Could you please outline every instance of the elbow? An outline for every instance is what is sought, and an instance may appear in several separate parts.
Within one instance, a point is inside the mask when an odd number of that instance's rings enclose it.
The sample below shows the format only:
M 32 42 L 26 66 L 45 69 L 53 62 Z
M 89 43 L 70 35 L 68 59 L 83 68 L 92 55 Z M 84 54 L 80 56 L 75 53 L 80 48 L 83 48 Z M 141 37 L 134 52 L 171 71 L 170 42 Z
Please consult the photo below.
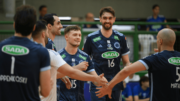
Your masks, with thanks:
M 50 90 L 48 91 L 44 92 L 46 91 L 42 92 L 41 91 L 41 95 L 44 97 L 46 97 L 50 94 Z
M 124 68 L 122 72 L 122 75 L 130 75 L 131 73 L 131 72 L 128 68 Z

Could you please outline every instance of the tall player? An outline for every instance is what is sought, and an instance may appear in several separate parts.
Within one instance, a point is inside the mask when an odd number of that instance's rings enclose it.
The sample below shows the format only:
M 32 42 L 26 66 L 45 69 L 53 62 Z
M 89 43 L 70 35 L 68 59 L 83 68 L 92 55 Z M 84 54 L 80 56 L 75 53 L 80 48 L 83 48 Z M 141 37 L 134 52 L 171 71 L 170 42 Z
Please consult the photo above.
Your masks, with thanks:
M 131 74 L 139 71 L 148 70 L 149 75 L 150 79 L 150 89 L 151 87 L 150 94 L 150 101 L 180 101 L 180 57 L 180 53 L 176 51 L 174 51 L 174 45 L 176 38 L 174 31 L 170 29 L 167 28 L 160 30 L 157 36 L 157 45 L 159 52 L 159 53 L 154 54 L 138 61 L 129 66 L 128 66 L 118 73 L 108 85 L 106 88 L 102 88 L 96 93 L 100 93 L 97 96 L 101 97 L 107 94 L 108 94 L 111 99 L 111 94 L 113 86 L 114 86 L 119 82 L 120 82 L 126 78 L 127 76 Z
M 102 73 L 104 73 L 106 79 L 109 81 L 120 71 L 120 63 L 122 57 L 123 66 L 124 65 L 125 66 L 130 64 L 129 57 L 128 58 L 129 49 L 128 49 L 125 36 L 121 33 L 118 32 L 114 30 L 112 30 L 112 26 L 115 21 L 116 17 L 115 16 L 115 11 L 110 7 L 105 7 L 100 10 L 100 21 L 102 24 L 102 29 L 92 33 L 88 35 L 84 46 L 84 51 L 90 56 L 92 56 L 92 60 L 94 64 L 95 70 L 96 71 L 98 75 Z M 110 101 L 118 101 L 122 92 L 119 91 L 123 89 L 123 84 L 122 82 L 118 84 L 113 88 L 112 100 Z M 96 96 L 95 92 L 97 91 L 95 85 L 93 84 L 91 84 L 91 97 L 92 101 L 109 101 L 109 99 L 107 96 L 100 99 L 97 97 Z
M 36 20 L 36 12 L 33 7 L 25 5 L 24 6 L 18 7 L 15 14 L 14 19 L 14 24 L 15 32 L 14 36 L 7 39 L 1 42 L 0 45 L 1 50 L 0 53 L 0 101 L 40 101 L 39 94 L 39 87 L 38 89 L 39 85 L 41 89 L 40 93 L 45 97 L 49 95 L 51 89 L 50 78 L 50 59 L 49 54 L 46 48 L 39 44 L 35 43 L 30 40 L 32 33 L 32 32 L 35 28 Z
M 67 26 L 64 31 L 65 35 L 66 43 L 67 44 L 66 47 L 60 50 L 59 53 L 66 62 L 74 68 L 78 69 L 87 73 L 91 75 L 93 75 L 97 76 L 96 72 L 95 71 L 92 63 L 88 55 L 84 52 L 79 49 L 78 48 L 80 44 L 81 40 L 81 31 L 79 26 Z M 68 90 L 63 82 L 60 83 L 60 96 L 58 101 L 85 101 L 84 96 L 84 83 L 85 82 L 74 79 L 72 79 L 70 78 L 72 86 L 70 90 Z M 86 61 L 88 66 L 89 67 L 83 68 L 81 67 L 83 66 L 77 66 L 79 65 L 86 64 Z M 99 85 L 94 82 L 97 86 Z
M 49 36 L 48 40 L 46 44 L 46 48 L 51 49 L 55 51 L 57 51 L 55 46 L 54 42 L 53 42 L 56 36 L 57 35 L 61 35 L 61 28 L 63 28 L 63 27 L 59 18 L 56 14 L 47 14 L 43 17 L 43 21 L 44 19 L 47 23 L 48 32 Z M 69 79 L 67 77 L 63 77 L 61 78 L 60 78 L 66 85 L 67 88 L 70 88 L 71 87 L 71 83 Z M 60 87 L 58 85 L 60 84 L 60 80 L 57 80 L 57 91 L 60 91 Z M 59 94 L 61 92 L 57 92 L 59 96 Z
M 100 78 L 104 75 L 102 75 L 99 77 L 96 75 L 93 76 L 89 75 L 86 74 L 78 70 L 76 70 L 71 67 L 63 60 L 59 54 L 60 53 L 58 53 L 53 50 L 48 49 L 49 53 L 50 53 L 51 67 L 51 77 L 53 81 L 53 86 L 51 92 L 48 97 L 40 99 L 42 100 L 40 101 L 57 101 L 56 90 L 56 77 L 57 71 L 65 75 L 61 75 L 63 76 L 67 75 L 68 76 L 75 79 L 86 81 L 91 80 L 89 81 L 94 81 L 99 83 L 99 85 L 106 85 L 104 84 L 108 82 L 103 79 Z M 39 43 L 42 43 L 44 47 L 45 45 L 45 40 L 47 40 L 47 36 L 48 36 L 46 25 L 41 21 L 38 21 L 36 24 L 36 28 L 34 32 L 33 33 L 33 40 Z

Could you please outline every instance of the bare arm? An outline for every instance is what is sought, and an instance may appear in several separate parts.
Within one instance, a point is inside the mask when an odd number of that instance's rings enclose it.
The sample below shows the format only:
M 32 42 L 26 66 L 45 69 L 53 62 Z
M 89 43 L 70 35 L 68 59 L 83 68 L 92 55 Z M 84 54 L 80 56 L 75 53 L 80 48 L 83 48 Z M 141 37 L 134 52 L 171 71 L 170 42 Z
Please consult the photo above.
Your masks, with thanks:
M 98 76 L 96 72 L 94 71 L 90 72 L 87 74 Z M 100 85 L 96 82 L 91 82 L 96 86 L 102 86 Z M 108 82 L 106 78 L 104 76 L 103 79 Z
M 145 66 L 140 62 L 138 61 L 130 65 L 123 69 L 117 74 L 116 75 L 109 83 L 107 87 L 98 88 L 96 88 L 100 90 L 96 92 L 98 97 L 100 98 L 108 94 L 109 98 L 111 98 L 112 88 L 118 83 L 122 81 L 128 76 L 131 74 L 136 73 L 136 72 L 146 70 Z
M 58 72 L 59 72 L 70 77 L 71 78 L 83 81 L 90 81 L 94 82 L 103 83 L 105 85 L 107 82 L 103 80 L 102 79 L 103 75 L 99 76 L 90 75 L 83 72 L 79 70 L 75 69 L 73 69 L 70 65 L 66 64 L 62 65 L 58 70 Z
M 52 87 L 51 86 L 51 79 L 50 70 L 48 70 L 40 72 L 40 94 L 45 97 L 47 97 L 48 96 L 50 92 Z
M 149 98 L 143 99 L 139 99 L 139 97 L 138 96 L 134 96 L 134 100 L 137 101 L 149 101 L 150 99 Z
M 59 72 L 57 72 L 57 79 L 59 79 L 65 76 L 65 75 Z
M 128 54 L 123 56 L 122 55 L 122 59 L 123 65 L 124 67 L 130 65 L 132 63 L 130 63 Z
M 166 25 L 166 28 L 172 28 L 168 25 Z M 167 23 L 167 20 L 164 20 L 165 23 Z
M 134 63 L 133 64 L 128 66 L 121 71 L 113 78 L 109 84 L 109 87 L 112 88 L 118 83 L 122 81 L 128 76 L 131 74 L 136 73 L 136 72 L 146 70 L 145 66 L 140 62 L 139 61 Z
M 133 97 L 132 96 L 128 96 L 130 97 L 126 98 L 126 101 L 133 101 Z

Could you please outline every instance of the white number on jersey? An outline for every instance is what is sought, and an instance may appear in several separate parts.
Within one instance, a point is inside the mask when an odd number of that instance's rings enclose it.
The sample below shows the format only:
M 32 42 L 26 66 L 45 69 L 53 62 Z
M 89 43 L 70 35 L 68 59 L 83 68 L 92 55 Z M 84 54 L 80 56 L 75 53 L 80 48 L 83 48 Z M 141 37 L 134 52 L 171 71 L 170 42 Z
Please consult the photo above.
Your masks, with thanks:
M 71 88 L 76 88 L 77 87 L 76 82 L 76 80 L 71 80 Z
M 176 82 L 180 81 L 180 73 L 179 75 L 178 71 L 180 68 L 180 67 L 176 67 L 176 75 L 178 76 L 178 80 L 177 78 Z
M 14 74 L 14 67 L 15 61 L 15 57 L 12 56 L 11 59 L 12 59 L 11 66 L 11 74 Z
M 115 66 L 114 59 L 111 60 L 113 61 L 109 60 L 108 61 L 108 67 L 110 68 Z

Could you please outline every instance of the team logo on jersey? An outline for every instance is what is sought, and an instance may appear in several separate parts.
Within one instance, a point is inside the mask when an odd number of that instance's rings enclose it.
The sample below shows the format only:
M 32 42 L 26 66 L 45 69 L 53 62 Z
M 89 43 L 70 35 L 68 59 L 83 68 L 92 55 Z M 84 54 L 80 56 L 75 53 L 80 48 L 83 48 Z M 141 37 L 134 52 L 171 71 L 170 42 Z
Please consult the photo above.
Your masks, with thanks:
M 29 53 L 29 49 L 23 46 L 17 45 L 6 45 L 2 47 L 2 51 L 5 53 L 12 55 L 25 55 Z
M 168 59 L 168 62 L 171 64 L 176 65 L 180 65 L 180 57 L 172 57 Z
M 86 60 L 86 57 L 83 56 L 79 54 L 79 57 L 83 59 L 84 60 Z
M 115 42 L 114 45 L 115 48 L 119 49 L 120 47 L 120 46 L 119 42 Z
M 118 36 L 115 35 L 114 38 L 115 39 L 119 41 L 121 40 L 119 39 Z
M 63 58 L 65 58 L 67 56 L 64 54 L 60 56 Z
M 101 44 L 97 47 L 99 48 L 102 48 L 103 46 Z
M 101 38 L 100 36 L 95 38 L 94 37 L 93 41 L 96 42 L 102 39 Z
M 102 55 L 103 58 L 108 59 L 117 58 L 119 55 L 119 53 L 115 51 L 107 51 L 109 52 L 104 52 Z

